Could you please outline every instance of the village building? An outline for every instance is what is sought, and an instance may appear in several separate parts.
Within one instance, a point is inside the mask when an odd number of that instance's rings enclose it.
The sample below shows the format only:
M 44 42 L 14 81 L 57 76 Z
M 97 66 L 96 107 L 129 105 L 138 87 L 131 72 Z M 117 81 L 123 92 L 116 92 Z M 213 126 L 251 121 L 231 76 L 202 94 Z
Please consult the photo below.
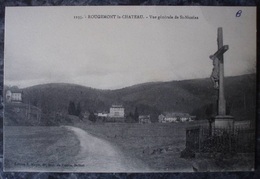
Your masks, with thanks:
M 158 117 L 159 124 L 160 123 L 168 123 L 177 122 L 177 116 L 170 114 L 172 113 L 169 113 L 165 114 L 160 114 Z
M 6 93 L 6 102 L 17 103 L 21 103 L 22 101 L 22 91 L 18 89 L 14 90 L 7 90 Z
M 106 119 L 106 122 L 125 122 L 125 110 L 123 106 L 121 105 L 112 105 L 110 108 L 109 112 Z
M 140 115 L 139 118 L 139 123 L 142 124 L 147 124 L 151 123 L 150 116 L 151 115 Z
M 96 122 L 102 122 L 106 121 L 108 117 L 108 113 L 106 112 L 97 112 L 99 113 L 95 113 L 96 118 Z
M 108 113 L 106 112 L 96 112 L 95 114 L 94 112 L 95 118 L 95 122 L 103 122 L 107 121 L 108 115 Z
M 112 118 L 124 118 L 125 116 L 125 110 L 123 106 L 121 105 L 112 105 L 110 108 L 109 114 L 108 116 Z
M 97 115 L 97 117 L 106 118 L 108 117 L 108 113 L 104 112 L 98 112 Z
M 164 114 L 160 114 L 158 117 L 158 121 L 161 123 L 165 123 L 180 122 L 186 122 L 194 120 L 195 116 L 192 116 L 187 113 L 175 113 L 165 112 Z

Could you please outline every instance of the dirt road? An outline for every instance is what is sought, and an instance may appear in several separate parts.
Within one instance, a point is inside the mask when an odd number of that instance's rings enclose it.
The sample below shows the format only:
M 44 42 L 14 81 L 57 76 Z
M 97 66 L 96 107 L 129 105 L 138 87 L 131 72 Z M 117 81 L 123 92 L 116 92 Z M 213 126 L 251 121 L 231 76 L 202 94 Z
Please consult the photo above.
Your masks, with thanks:
M 84 172 L 88 171 L 95 172 L 128 172 L 149 171 L 148 167 L 140 161 L 129 156 L 125 156 L 122 151 L 117 148 L 113 146 L 108 142 L 102 139 L 96 137 L 79 128 L 74 127 L 70 126 L 63 126 L 66 128 L 74 132 L 80 142 L 80 151 L 77 157 L 78 161 L 78 164 L 82 165 L 81 167 L 77 167 L 74 169 L 78 172 Z

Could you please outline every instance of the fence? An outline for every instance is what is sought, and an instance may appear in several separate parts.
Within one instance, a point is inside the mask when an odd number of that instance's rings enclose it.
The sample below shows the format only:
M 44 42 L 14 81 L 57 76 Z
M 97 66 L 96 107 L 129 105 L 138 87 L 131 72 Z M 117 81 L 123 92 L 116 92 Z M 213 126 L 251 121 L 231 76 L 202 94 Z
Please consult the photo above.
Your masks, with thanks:
M 211 129 L 207 127 L 198 126 L 196 127 L 191 127 L 186 129 L 186 148 L 187 148 L 195 152 L 228 152 L 245 153 L 254 152 L 255 148 L 255 130 L 251 128 L 235 127 L 233 130 L 220 128 L 216 129 L 216 128 L 211 130 Z

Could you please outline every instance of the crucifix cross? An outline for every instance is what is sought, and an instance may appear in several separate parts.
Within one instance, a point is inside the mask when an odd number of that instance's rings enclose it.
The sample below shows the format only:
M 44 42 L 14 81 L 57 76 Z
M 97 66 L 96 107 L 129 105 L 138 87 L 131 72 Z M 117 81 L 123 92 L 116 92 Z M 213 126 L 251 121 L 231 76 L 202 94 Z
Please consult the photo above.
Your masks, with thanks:
M 216 80 L 218 84 L 218 89 L 219 93 L 218 98 L 218 115 L 222 116 L 226 115 L 226 105 L 224 91 L 224 61 L 223 54 L 228 50 L 229 46 L 228 45 L 224 45 L 223 47 L 223 32 L 221 27 L 219 27 L 218 30 L 217 38 L 218 48 L 217 52 L 210 56 L 211 59 L 214 60 L 213 65 L 214 63 L 214 67 L 212 74 L 212 79 L 213 78 L 217 78 Z M 217 71 L 214 72 L 214 69 L 215 70 Z M 216 77 L 213 76 L 214 75 L 216 75 Z
M 224 53 L 228 50 L 229 46 L 227 45 L 226 45 L 222 46 L 222 47 L 217 50 L 219 51 L 216 51 L 212 56 L 211 54 L 211 58 L 218 58 L 219 60 L 219 56 L 220 58 L 222 54 L 222 57 Z

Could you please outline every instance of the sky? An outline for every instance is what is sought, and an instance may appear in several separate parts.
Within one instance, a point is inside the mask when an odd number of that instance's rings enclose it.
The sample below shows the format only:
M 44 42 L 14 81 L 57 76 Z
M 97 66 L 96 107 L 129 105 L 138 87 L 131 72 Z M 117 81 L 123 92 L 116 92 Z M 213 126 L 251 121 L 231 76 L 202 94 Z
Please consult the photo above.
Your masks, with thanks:
M 217 27 L 223 27 L 224 45 L 229 45 L 229 49 L 224 55 L 225 76 L 234 76 L 256 72 L 256 9 L 252 7 L 197 7 L 137 6 L 107 6 L 99 7 L 95 6 L 85 7 L 7 7 L 5 21 L 4 85 L 15 85 L 22 88 L 39 84 L 52 83 L 71 83 L 101 89 L 116 89 L 147 82 L 180 80 L 210 77 L 213 66 L 209 56 L 217 51 Z M 153 19 L 149 16 L 191 16 L 198 17 L 198 19 Z M 121 19 L 89 19 L 87 15 L 119 15 Z M 124 19 L 122 15 L 143 15 L 144 19 Z M 243 11 L 240 17 L 235 17 L 239 10 Z M 74 18 L 81 15 L 82 19 Z

